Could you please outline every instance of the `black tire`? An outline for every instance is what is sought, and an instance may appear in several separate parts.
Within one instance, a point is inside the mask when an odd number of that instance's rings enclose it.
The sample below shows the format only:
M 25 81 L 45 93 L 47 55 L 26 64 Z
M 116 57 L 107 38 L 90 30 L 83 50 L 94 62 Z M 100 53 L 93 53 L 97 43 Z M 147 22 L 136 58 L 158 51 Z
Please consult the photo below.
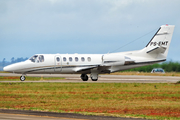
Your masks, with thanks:
M 91 79 L 93 81 L 97 81 L 99 79 L 92 79 L 92 76 Z
M 84 81 L 88 81 L 88 76 L 86 74 L 82 74 L 81 77 L 82 80 Z
M 99 79 L 92 79 L 92 81 L 97 81 Z
M 24 76 L 20 76 L 20 80 L 23 81 L 25 81 L 26 77 Z

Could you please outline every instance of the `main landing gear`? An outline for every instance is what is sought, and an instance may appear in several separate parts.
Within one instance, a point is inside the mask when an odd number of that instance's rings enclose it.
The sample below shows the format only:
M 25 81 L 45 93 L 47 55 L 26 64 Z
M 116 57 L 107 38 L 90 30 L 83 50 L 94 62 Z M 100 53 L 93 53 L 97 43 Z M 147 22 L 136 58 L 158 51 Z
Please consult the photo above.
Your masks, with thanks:
M 90 77 L 92 81 L 97 81 L 98 79 L 98 74 L 93 74 L 91 73 Z M 81 74 L 81 79 L 84 81 L 88 81 L 88 77 L 87 74 Z
M 85 74 L 81 74 L 81 79 L 84 81 L 88 81 L 88 76 Z
M 91 75 L 90 76 L 92 81 L 97 81 L 98 79 L 98 74 L 96 73 L 91 73 Z
M 25 81 L 26 78 L 23 74 L 21 77 L 20 75 L 20 80 L 23 81 Z

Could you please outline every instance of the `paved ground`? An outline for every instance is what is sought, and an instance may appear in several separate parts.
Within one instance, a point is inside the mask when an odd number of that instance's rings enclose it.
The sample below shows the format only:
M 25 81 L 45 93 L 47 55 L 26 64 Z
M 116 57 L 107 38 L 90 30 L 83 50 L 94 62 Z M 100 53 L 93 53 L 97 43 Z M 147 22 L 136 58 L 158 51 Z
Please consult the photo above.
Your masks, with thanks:
M 86 82 L 90 82 L 111 83 L 177 83 L 175 82 L 180 81 L 180 77 L 166 76 L 145 76 L 129 75 L 100 75 L 98 81 L 91 81 L 90 79 Z M 26 82 L 85 82 L 80 79 L 80 75 L 78 74 L 44 74 L 43 73 L 43 77 L 62 77 L 66 78 L 63 80 L 49 80 L 33 81 L 23 81 Z M 21 76 L 21 74 L 4 73 L 0 73 L 0 76 Z M 41 77 L 42 75 L 36 74 L 27 74 L 27 76 L 39 76 Z M 0 81 L 1 82 L 14 82 L 12 81 Z M 20 81 L 13 81 L 16 82 L 22 82 Z
M 48 117 L 42 116 L 28 115 L 17 114 L 5 113 L 0 113 L 0 120 L 73 120 L 72 118 L 67 119 L 69 118 L 52 117 L 50 117 L 46 116 Z M 78 120 L 85 120 L 83 119 L 77 119 Z M 75 119 L 74 120 L 77 120 Z
M 136 118 L 124 118 L 116 117 L 102 116 L 98 116 L 88 115 L 90 116 L 85 115 L 70 113 L 63 113 L 47 112 L 32 111 L 24 110 L 12 110 L 4 109 L 0 109 L 0 120 L 142 120 L 144 119 Z

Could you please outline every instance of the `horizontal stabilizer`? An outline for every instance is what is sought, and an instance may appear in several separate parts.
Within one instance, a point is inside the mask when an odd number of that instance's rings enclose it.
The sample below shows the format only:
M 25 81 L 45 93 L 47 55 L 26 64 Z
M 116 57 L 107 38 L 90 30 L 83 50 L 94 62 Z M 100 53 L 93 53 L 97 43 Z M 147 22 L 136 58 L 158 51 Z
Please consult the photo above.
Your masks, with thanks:
M 159 46 L 161 47 L 157 47 L 150 49 L 152 50 L 147 51 L 147 53 L 152 54 L 164 53 L 166 51 L 167 47 L 165 47 Z

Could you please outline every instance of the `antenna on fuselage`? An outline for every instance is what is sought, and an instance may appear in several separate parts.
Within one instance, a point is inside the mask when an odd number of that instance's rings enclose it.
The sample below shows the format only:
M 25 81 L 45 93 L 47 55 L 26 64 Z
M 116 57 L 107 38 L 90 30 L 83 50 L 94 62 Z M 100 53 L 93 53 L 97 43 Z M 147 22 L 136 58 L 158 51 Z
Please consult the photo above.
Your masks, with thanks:
M 157 28 L 147 33 L 142 36 L 137 38 L 134 40 L 133 40 L 126 44 L 116 49 L 111 52 L 108 53 L 112 53 L 120 49 L 121 49 L 126 46 L 138 40 L 151 33 L 155 31 L 156 29 L 157 31 Z

